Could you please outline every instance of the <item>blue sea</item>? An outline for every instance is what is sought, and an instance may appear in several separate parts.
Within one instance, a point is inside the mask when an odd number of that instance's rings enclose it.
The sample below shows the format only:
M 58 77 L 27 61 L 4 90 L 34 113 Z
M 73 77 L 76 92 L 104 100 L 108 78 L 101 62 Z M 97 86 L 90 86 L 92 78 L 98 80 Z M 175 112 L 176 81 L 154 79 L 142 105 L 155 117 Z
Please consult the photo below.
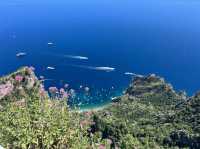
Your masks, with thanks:
M 129 72 L 145 75 L 152 73 L 162 76 L 178 90 L 186 90 L 190 96 L 200 88 L 200 2 L 196 0 L 95 0 L 22 0 L 2 0 L 0 3 L 0 76 L 4 75 L 14 71 L 21 66 L 34 66 L 36 69 L 36 74 L 51 80 L 45 82 L 46 89 L 51 86 L 63 87 L 64 84 L 68 83 L 70 88 L 76 89 L 77 97 L 70 102 L 84 106 L 99 105 L 109 102 L 111 97 L 120 95 L 129 84 L 132 78 L 124 73 Z M 111 67 L 116 69 L 110 72 L 91 69 L 97 67 Z M 27 52 L 26 56 L 22 58 L 16 58 L 17 52 Z M 90 88 L 90 92 L 86 95 L 80 87 L 81 86 Z M 88 60 L 69 57 L 72 56 L 80 56 L 87 57 Z M 55 67 L 55 70 L 46 70 L 48 66 Z M 54 45 L 47 45 L 51 42 Z

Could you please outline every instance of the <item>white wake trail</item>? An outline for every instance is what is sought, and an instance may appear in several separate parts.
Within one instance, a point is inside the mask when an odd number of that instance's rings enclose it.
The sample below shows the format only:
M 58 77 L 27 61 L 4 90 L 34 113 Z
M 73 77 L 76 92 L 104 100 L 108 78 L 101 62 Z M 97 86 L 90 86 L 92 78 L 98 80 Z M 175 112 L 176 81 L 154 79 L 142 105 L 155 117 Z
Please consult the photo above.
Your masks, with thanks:
M 88 60 L 89 58 L 84 56 L 80 56 L 72 55 L 64 55 L 65 58 L 75 59 L 84 60 Z
M 103 67 L 105 66 L 99 67 L 90 66 L 80 65 L 71 65 L 71 66 L 80 68 L 94 70 L 101 71 L 110 72 L 115 71 L 115 68 L 111 67 Z

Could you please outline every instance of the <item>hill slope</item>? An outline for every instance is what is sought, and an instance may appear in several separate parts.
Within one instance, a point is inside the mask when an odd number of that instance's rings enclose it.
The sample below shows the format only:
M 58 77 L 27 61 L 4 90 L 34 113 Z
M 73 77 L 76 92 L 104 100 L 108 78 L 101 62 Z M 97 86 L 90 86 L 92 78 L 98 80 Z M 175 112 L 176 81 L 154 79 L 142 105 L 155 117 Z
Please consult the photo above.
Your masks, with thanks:
M 12 102 L 21 101 L 25 100 L 25 98 L 29 98 L 34 95 L 39 97 L 39 90 L 41 86 L 40 82 L 35 75 L 32 67 L 25 67 L 21 68 L 15 72 L 4 77 L 0 78 L 0 105 L 2 106 L 5 104 Z
M 200 96 L 198 95 L 189 98 L 184 94 L 177 93 L 173 90 L 172 86 L 166 83 L 163 78 L 153 75 L 141 77 L 136 77 L 130 85 L 126 92 L 123 96 L 116 98 L 110 106 L 105 109 L 101 111 L 96 112 L 93 117 L 94 125 L 91 126 L 91 133 L 95 136 L 93 140 L 99 140 L 96 138 L 107 139 L 112 139 L 112 147 L 129 148 L 164 148 L 183 147 L 198 148 L 200 147 L 199 130 L 199 121 L 200 117 L 199 112 Z M 179 108 L 175 108 L 177 104 L 179 104 Z
M 50 99 L 46 93 L 41 95 L 42 86 L 41 81 L 37 79 L 32 69 L 25 67 L 13 73 L 0 79 L 0 103 L 1 107 L 0 118 L 0 144 L 8 148 L 97 148 L 120 148 L 124 149 L 137 148 L 200 148 L 200 93 L 188 98 L 183 92 L 178 93 L 174 91 L 172 86 L 163 79 L 156 75 L 142 76 L 135 77 L 123 95 L 114 99 L 106 108 L 98 111 L 88 111 L 80 113 L 69 110 L 66 105 L 67 98 Z

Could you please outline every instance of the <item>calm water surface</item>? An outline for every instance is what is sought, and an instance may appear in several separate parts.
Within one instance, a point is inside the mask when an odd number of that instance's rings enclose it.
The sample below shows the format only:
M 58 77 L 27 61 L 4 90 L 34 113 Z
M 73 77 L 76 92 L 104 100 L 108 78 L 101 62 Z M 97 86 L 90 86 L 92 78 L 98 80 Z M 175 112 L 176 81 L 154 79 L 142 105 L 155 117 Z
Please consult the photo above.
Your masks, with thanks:
M 174 0 L 92 0 L 75 0 L 71 1 L 57 0 L 58 1 L 45 0 L 42 2 L 38 0 L 4 0 L 0 2 L 0 76 L 13 71 L 21 66 L 30 65 L 35 67 L 37 75 L 42 75 L 49 79 L 54 80 L 46 82 L 46 87 L 53 86 L 62 87 L 65 83 L 69 83 L 71 88 L 77 90 L 78 96 L 73 102 L 87 104 L 101 104 L 110 100 L 110 97 L 120 94 L 129 83 L 132 77 L 124 75 L 125 72 L 131 72 L 143 74 L 155 73 L 166 78 L 177 90 L 185 90 L 190 94 L 200 89 L 200 4 L 198 1 Z M 111 72 L 107 72 L 88 69 L 84 69 L 80 66 L 104 66 L 116 68 L 116 71 Z M 76 55 L 88 57 L 88 60 L 70 59 L 63 55 Z M 87 86 L 91 89 L 89 95 L 85 95 L 83 90 L 78 88 L 80 85 Z M 16 59 L 16 52 L 27 52 L 27 56 L 21 59 Z M 57 68 L 52 71 L 46 70 L 47 65 Z M 48 42 L 54 42 L 52 46 L 47 45 Z

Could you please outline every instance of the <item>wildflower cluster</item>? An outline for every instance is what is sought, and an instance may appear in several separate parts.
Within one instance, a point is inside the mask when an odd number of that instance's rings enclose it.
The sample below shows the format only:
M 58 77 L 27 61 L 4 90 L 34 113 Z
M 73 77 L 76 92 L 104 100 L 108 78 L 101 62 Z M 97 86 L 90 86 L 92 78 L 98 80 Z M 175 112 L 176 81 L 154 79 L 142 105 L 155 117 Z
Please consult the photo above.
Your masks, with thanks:
M 57 87 L 49 87 L 49 92 L 51 97 L 55 99 L 60 99 L 61 100 L 68 99 L 71 94 L 70 95 L 70 91 L 65 90 L 67 89 L 62 88 L 58 89 Z
M 12 82 L 8 82 L 5 84 L 0 85 L 0 99 L 10 94 L 12 93 L 10 92 L 12 92 L 14 87 L 13 86 L 11 83 Z
M 20 83 L 23 79 L 24 77 L 20 75 L 16 75 L 15 77 L 15 81 L 19 82 Z

